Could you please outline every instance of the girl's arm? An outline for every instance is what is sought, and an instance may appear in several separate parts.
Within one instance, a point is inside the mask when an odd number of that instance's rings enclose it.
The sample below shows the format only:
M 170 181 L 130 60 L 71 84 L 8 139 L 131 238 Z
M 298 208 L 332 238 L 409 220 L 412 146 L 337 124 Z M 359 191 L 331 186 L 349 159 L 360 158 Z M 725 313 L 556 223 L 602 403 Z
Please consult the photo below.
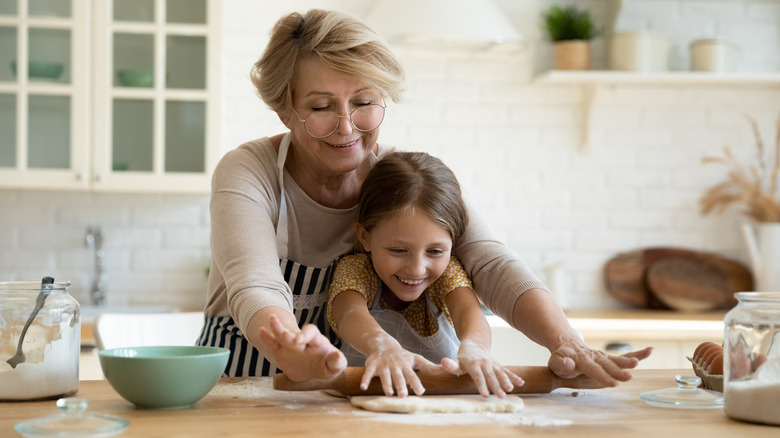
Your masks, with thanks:
M 524 384 L 523 380 L 500 364 L 489 354 L 491 345 L 492 334 L 479 302 L 473 290 L 467 287 L 458 287 L 450 292 L 445 299 L 451 315 L 455 330 L 461 343 L 458 354 L 457 362 L 446 359 L 441 363 L 452 372 L 467 372 L 473 379 L 481 395 L 487 397 L 491 392 L 502 398 L 516 386 L 520 386 Z
M 414 370 L 424 369 L 433 371 L 438 367 L 421 356 L 405 350 L 398 341 L 383 330 L 370 314 L 364 297 L 356 291 L 346 290 L 337 295 L 331 303 L 331 307 L 336 330 L 342 340 L 367 357 L 365 365 L 366 370 L 361 381 L 361 389 L 366 390 L 374 375 L 380 378 L 384 392 L 388 396 L 392 396 L 394 393 L 393 386 L 399 397 L 407 396 L 407 383 L 416 395 L 422 395 L 425 390 Z

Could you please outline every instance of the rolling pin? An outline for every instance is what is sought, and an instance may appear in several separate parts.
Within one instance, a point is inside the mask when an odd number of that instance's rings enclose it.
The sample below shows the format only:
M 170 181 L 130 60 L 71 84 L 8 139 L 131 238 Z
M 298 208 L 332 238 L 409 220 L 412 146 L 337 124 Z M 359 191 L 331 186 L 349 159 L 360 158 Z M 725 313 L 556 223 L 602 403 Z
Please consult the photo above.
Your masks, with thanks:
M 366 391 L 360 390 L 360 382 L 364 373 L 365 367 L 347 367 L 344 372 L 330 380 L 312 380 L 300 382 L 291 381 L 284 373 L 274 375 L 273 389 L 288 391 L 300 391 L 331 390 L 336 391 L 346 396 L 357 395 L 383 395 L 380 379 L 375 376 L 371 381 Z M 583 375 L 569 379 L 564 379 L 557 376 L 544 366 L 508 366 L 507 368 L 523 379 L 526 383 L 519 387 L 515 387 L 511 393 L 516 394 L 548 393 L 558 388 L 593 389 L 605 387 L 591 378 Z M 443 373 L 432 374 L 428 373 L 418 373 L 426 395 L 478 394 L 476 386 L 469 375 L 456 376 L 451 374 Z

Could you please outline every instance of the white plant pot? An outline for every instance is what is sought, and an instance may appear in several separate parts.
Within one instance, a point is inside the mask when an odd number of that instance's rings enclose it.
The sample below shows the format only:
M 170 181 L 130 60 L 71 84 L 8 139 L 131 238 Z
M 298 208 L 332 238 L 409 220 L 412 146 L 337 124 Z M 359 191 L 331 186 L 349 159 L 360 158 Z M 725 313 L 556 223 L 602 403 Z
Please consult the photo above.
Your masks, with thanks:
M 634 31 L 630 32 L 619 32 L 609 36 L 609 69 L 614 70 L 652 72 L 668 71 L 669 67 L 669 41 L 667 37 L 657 33 L 642 31 Z
M 701 39 L 692 42 L 690 46 L 691 66 L 692 71 L 718 72 L 720 73 L 737 71 L 737 62 L 738 52 L 736 47 L 732 44 L 724 40 L 716 39 Z

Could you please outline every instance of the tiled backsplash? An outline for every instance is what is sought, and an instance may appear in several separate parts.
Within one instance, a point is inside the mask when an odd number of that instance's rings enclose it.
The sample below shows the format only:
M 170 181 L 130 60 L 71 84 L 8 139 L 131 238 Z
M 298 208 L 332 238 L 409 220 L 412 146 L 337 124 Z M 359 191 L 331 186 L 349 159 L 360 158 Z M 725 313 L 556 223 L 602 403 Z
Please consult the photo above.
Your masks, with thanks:
M 618 304 L 606 295 L 600 279 L 604 262 L 615 253 L 646 246 L 673 245 L 713 252 L 742 261 L 747 259 L 736 225 L 743 219 L 733 210 L 721 216 L 700 216 L 697 202 L 704 190 L 724 177 L 722 168 L 701 165 L 702 156 L 717 154 L 729 144 L 741 158 L 750 159 L 755 150 L 745 113 L 759 121 L 767 145 L 773 145 L 776 119 L 780 114 L 780 85 L 629 84 L 600 86 L 592 108 L 592 143 L 587 151 L 579 151 L 584 93 L 580 86 L 533 83 L 533 73 L 549 66 L 549 47 L 539 41 L 535 14 L 550 1 L 496 1 L 530 42 L 525 51 L 473 53 L 398 48 L 407 72 L 407 90 L 401 103 L 390 105 L 383 127 L 382 141 L 406 149 L 424 150 L 440 156 L 456 171 L 468 195 L 497 230 L 500 237 L 542 275 L 546 266 L 561 265 L 557 292 L 571 308 L 613 307 Z M 74 281 L 73 294 L 86 303 L 92 277 L 93 257 L 83 242 L 87 226 L 103 227 L 109 280 L 108 304 L 169 304 L 198 308 L 203 302 L 209 251 L 208 196 L 137 195 L 24 191 L 0 191 L 0 279 L 38 279 L 45 274 Z M 688 40 L 708 35 L 729 38 L 743 47 L 742 71 L 780 73 L 780 1 L 627 0 L 618 24 L 670 33 L 679 55 L 676 69 L 684 68 Z M 359 0 L 287 1 L 232 0 L 224 3 L 222 143 L 226 151 L 249 139 L 280 132 L 283 126 L 254 94 L 246 73 L 265 45 L 272 23 L 286 11 L 317 7 L 342 9 L 361 16 L 372 3 Z M 581 1 L 603 17 L 616 1 Z M 596 67 L 605 59 L 603 39 L 595 42 Z

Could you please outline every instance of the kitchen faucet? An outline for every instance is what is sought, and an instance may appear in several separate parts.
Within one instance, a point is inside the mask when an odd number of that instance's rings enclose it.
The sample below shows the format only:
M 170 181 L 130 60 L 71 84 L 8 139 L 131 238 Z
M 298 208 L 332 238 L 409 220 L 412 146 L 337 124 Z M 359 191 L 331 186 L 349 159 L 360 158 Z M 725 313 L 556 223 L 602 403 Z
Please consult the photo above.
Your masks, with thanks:
M 105 302 L 108 284 L 108 278 L 105 272 L 104 258 L 105 252 L 103 249 L 103 236 L 101 228 L 97 227 L 88 227 L 85 238 L 86 247 L 90 249 L 94 249 L 95 259 L 95 276 L 90 293 L 91 304 L 97 306 L 102 306 Z

